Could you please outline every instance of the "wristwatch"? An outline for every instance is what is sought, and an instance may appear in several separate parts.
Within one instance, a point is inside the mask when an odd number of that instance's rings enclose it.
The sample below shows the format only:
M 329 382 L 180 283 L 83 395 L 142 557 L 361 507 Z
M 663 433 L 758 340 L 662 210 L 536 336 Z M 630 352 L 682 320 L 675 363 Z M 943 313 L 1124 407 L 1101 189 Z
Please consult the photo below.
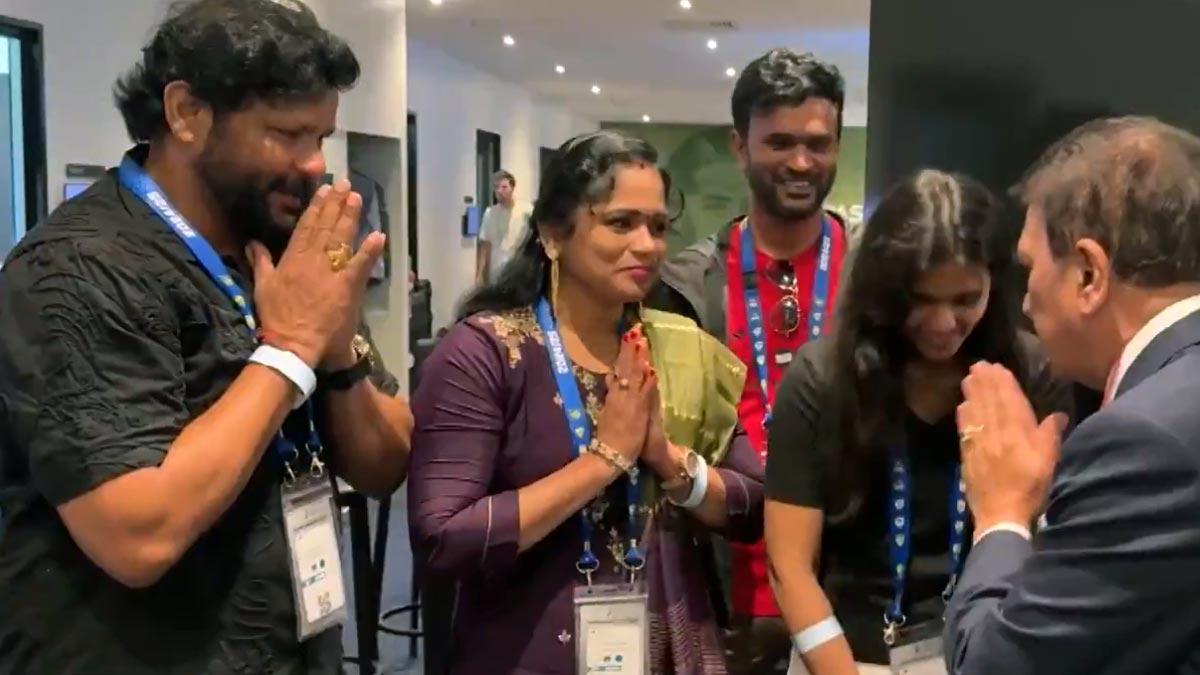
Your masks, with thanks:
M 689 448 L 685 448 L 686 451 L 682 462 L 678 469 L 677 475 L 669 481 L 662 483 L 662 487 L 665 491 L 670 492 L 691 484 L 696 478 L 702 467 L 702 461 L 700 456 L 695 452 Z
M 350 389 L 369 376 L 374 364 L 374 358 L 370 343 L 362 335 L 357 335 L 352 339 L 351 348 L 356 360 L 354 365 L 346 369 L 320 374 L 318 385 L 325 390 L 343 391 Z

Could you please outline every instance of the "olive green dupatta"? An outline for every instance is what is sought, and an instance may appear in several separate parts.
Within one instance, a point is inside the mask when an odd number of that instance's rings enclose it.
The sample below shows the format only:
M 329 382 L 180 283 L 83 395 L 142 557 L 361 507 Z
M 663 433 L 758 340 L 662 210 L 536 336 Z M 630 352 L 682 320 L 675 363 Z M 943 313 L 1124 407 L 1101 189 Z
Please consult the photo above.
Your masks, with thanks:
M 643 504 L 652 507 L 645 537 L 650 618 L 651 663 L 654 672 L 687 675 L 721 675 L 726 673 L 724 651 L 710 599 L 711 578 L 704 574 L 699 554 L 707 548 L 699 544 L 706 535 L 702 527 L 679 508 L 665 504 L 657 479 L 643 482 Z M 685 317 L 653 310 L 641 311 L 642 333 L 647 337 L 658 376 L 665 432 L 671 443 L 693 449 L 713 467 L 719 466 L 728 452 L 737 427 L 737 406 L 743 391 L 747 367 L 721 343 Z
M 676 445 L 690 448 L 703 457 L 710 466 L 716 466 L 723 460 L 738 421 L 737 406 L 742 394 L 747 370 L 745 365 L 723 344 L 698 327 L 693 321 L 683 316 L 644 308 L 641 313 L 642 330 L 650 345 L 654 367 L 658 374 L 664 426 L 668 439 Z

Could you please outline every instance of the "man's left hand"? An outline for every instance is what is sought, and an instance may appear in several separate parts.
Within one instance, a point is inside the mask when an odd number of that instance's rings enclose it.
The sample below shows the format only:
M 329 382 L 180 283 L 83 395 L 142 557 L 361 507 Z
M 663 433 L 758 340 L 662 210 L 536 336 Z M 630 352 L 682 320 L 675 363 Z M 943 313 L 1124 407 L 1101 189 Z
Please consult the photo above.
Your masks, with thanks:
M 982 362 L 973 366 L 962 384 L 964 402 L 958 407 L 957 418 L 967 499 L 974 517 L 976 531 L 981 532 L 1000 523 L 1009 522 L 1028 527 L 1044 505 L 1058 456 L 1061 438 L 1068 419 L 1060 413 L 1052 414 L 1039 424 L 1032 407 L 1012 373 L 1002 366 Z

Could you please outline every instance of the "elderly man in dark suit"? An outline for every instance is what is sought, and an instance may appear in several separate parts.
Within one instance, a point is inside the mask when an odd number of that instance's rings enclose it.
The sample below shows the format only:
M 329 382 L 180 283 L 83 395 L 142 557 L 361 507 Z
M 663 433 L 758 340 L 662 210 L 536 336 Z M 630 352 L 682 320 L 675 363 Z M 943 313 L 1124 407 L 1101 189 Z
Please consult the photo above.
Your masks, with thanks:
M 1091 675 L 1200 673 L 1200 138 L 1152 119 L 1126 118 L 1092 122 L 1071 133 L 1048 151 L 1020 188 L 1028 210 L 1017 254 L 1031 272 L 1025 305 L 1058 373 L 1105 392 L 1103 409 L 1079 425 L 1059 449 L 1063 420 L 1055 415 L 1039 423 L 1011 375 L 998 366 L 978 363 L 963 384 L 965 398 L 958 415 L 968 499 L 978 534 L 948 611 L 945 641 L 948 670 L 965 675 Z M 1033 538 L 1028 531 L 1033 520 L 1044 511 L 1045 523 Z

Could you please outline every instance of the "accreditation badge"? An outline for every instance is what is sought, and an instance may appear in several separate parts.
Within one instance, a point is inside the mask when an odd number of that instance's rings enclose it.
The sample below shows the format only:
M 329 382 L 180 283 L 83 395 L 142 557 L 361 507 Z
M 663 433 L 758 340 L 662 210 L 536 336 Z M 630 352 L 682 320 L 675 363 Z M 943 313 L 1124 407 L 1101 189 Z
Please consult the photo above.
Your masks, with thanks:
M 945 622 L 938 620 L 925 622 L 909 627 L 897 629 L 894 643 L 889 647 L 889 663 L 893 675 L 948 675 L 944 657 L 942 634 Z
M 649 634 L 648 597 L 643 582 L 630 584 L 609 584 L 578 587 L 575 593 L 575 623 L 577 671 L 581 675 L 608 674 L 631 675 L 649 675 Z
M 327 477 L 314 477 L 302 474 L 293 484 L 281 487 L 282 505 L 297 618 L 298 640 L 303 641 L 330 628 L 343 624 L 347 619 L 346 596 L 338 540 L 333 493 Z

